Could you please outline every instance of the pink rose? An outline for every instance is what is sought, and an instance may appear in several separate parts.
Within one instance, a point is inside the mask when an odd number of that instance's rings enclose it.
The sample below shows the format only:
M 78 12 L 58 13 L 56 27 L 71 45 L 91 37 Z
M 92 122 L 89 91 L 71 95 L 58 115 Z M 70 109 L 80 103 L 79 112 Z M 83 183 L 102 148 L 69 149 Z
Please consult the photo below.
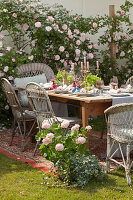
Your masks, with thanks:
M 93 28 L 97 28 L 98 24 L 97 26 L 97 23 L 94 22 L 93 24 Z
M 125 13 L 124 9 L 123 11 L 122 9 L 121 14 L 124 15 Z
M 84 88 L 83 87 L 80 91 L 83 93 L 86 93 L 86 89 Z
M 97 48 L 97 43 L 95 43 L 94 45 L 93 43 L 93 48 L 97 49 L 95 48 Z
M 78 137 L 80 138 L 76 138 L 75 141 L 77 144 L 84 144 L 86 141 L 87 140 L 83 137 Z
M 63 30 L 67 30 L 67 25 L 65 24 L 63 24 L 62 27 Z
M 115 15 L 118 17 L 120 17 L 120 14 L 118 13 Z
M 77 40 L 76 43 L 78 45 L 82 44 L 81 43 L 80 40 Z
M 1 33 L 0 35 L 0 39 L 3 39 L 4 37 Z
M 92 49 L 92 45 L 90 45 L 89 44 L 88 49 Z
M 68 35 L 68 36 L 71 40 L 73 37 L 73 35 Z
M 18 16 L 16 15 L 18 14 L 14 13 L 13 12 L 12 17 L 16 18 Z
M 75 59 L 73 59 L 77 62 L 79 59 L 79 57 L 75 57 Z
M 124 57 L 125 56 L 125 52 L 123 50 L 120 54 L 120 57 Z
M 55 21 L 53 20 L 55 19 L 51 16 L 48 16 L 48 20 L 51 22 Z
M 8 78 L 10 81 L 14 79 L 12 78 L 14 77 L 10 76 Z
M 8 110 L 9 108 L 9 106 L 7 104 L 5 107 L 5 110 Z
M 59 55 L 55 55 L 55 60 L 60 60 L 60 56 Z
M 67 59 L 69 57 L 69 53 L 67 53 L 66 55 Z
M 41 23 L 42 22 L 36 22 L 35 24 L 35 28 L 36 27 L 38 28 L 42 26 Z
M 4 67 L 4 72 L 7 72 L 9 69 L 9 67 L 7 66 Z
M 133 30 L 133 26 L 130 26 L 130 30 Z
M 92 127 L 88 125 L 89 126 L 84 127 L 88 130 L 91 130 L 92 128 Z
M 68 35 L 72 35 L 72 33 L 70 29 L 68 31 Z
M 68 66 L 67 65 L 67 62 L 65 60 L 64 62 L 64 67 Z
M 84 32 L 80 34 L 82 36 L 80 37 L 85 37 L 86 35 Z
M 28 56 L 29 61 L 30 60 L 33 60 L 34 58 L 34 56 L 32 55 L 30 56 Z
M 74 29 L 74 32 L 77 34 L 79 34 L 79 30 L 78 29 Z
M 29 28 L 28 24 L 23 24 L 23 29 L 26 30 Z
M 52 139 L 48 137 L 47 137 L 41 141 L 43 142 L 41 143 L 48 145 L 46 144 L 52 143 Z
M 64 149 L 64 148 L 63 144 L 59 144 L 61 143 L 57 144 L 56 143 L 55 149 L 58 151 L 63 151 Z
M 64 46 L 60 46 L 59 50 L 60 52 L 64 52 L 64 48 L 65 50 Z
M 35 19 L 37 19 L 39 17 L 35 15 L 35 16 L 32 17 Z
M 46 26 L 46 29 L 48 32 L 52 30 L 53 29 L 49 26 Z
M 80 50 L 78 49 L 75 50 L 76 55 L 79 55 L 80 54 Z
M 64 128 L 68 128 L 70 123 L 69 121 L 65 120 L 61 123 L 61 127 Z
M 42 128 L 47 129 L 49 129 L 51 126 L 47 120 L 44 120 L 42 123 Z
M 51 138 L 51 139 L 54 138 L 54 134 L 52 133 L 48 133 L 46 137 Z
M 89 59 L 93 59 L 94 57 L 95 56 L 91 53 L 89 53 L 88 56 Z
M 3 77 L 4 75 L 5 74 L 0 72 L 0 77 Z
M 11 47 L 6 47 L 6 50 L 9 51 L 11 50 Z
M 80 127 L 80 125 L 79 124 L 75 124 L 71 129 L 73 131 L 78 131 Z

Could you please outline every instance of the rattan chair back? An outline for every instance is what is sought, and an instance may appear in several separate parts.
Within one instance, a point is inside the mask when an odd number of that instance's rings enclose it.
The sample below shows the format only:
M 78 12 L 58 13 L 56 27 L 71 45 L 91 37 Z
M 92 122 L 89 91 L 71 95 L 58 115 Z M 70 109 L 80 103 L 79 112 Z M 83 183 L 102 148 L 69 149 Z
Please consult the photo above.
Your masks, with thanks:
M 133 88 L 133 76 L 132 76 L 127 80 L 126 85 L 130 84 Z

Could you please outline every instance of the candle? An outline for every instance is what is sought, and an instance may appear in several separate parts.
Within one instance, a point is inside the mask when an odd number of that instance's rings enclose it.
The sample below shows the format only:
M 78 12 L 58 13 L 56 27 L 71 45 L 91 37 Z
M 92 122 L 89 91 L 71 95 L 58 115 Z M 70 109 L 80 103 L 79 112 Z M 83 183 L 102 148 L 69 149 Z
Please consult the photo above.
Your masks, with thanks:
M 83 71 L 83 62 L 81 62 L 81 71 Z
M 74 63 L 72 63 L 72 69 L 74 73 Z
M 84 62 L 86 65 L 86 57 L 84 57 Z
M 89 73 L 89 62 L 87 62 L 87 69 Z
M 98 72 L 99 70 L 99 63 L 100 62 L 96 61 L 97 69 Z

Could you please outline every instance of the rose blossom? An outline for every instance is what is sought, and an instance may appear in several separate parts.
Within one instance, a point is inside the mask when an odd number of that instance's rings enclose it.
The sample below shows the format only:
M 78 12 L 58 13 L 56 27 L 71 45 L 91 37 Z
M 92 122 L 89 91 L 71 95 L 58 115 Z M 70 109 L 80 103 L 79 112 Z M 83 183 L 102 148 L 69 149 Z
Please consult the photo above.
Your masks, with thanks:
M 86 35 L 84 32 L 80 34 L 81 37 L 85 37 Z
M 48 16 L 48 20 L 51 22 L 55 21 L 53 20 L 55 19 L 51 16 Z
M 68 66 L 67 65 L 67 62 L 65 60 L 64 62 L 64 67 Z
M 61 127 L 64 128 L 68 128 L 68 127 L 70 123 L 69 121 L 65 120 L 61 123 Z
M 8 78 L 10 81 L 14 79 L 12 78 L 14 77 L 10 76 Z
M 56 143 L 55 149 L 58 151 L 63 151 L 64 149 L 64 148 L 63 144 L 59 144 L 61 143 L 57 144 Z
M 48 133 L 46 137 L 51 138 L 51 139 L 54 138 L 54 134 L 52 133 Z
M 4 75 L 5 74 L 0 72 L 0 77 L 3 77 Z
M 63 24 L 62 27 L 63 30 L 67 30 L 67 25 L 65 24 Z
M 92 49 L 92 47 L 94 46 L 90 45 L 89 44 L 88 49 Z
M 78 137 L 80 138 L 76 138 L 75 141 L 77 144 L 84 144 L 86 141 L 87 140 L 83 137 Z
M 0 39 L 3 39 L 4 36 L 1 34 L 0 35 Z
M 83 93 L 86 93 L 86 89 L 84 88 L 83 87 L 80 91 Z
M 30 56 L 28 56 L 29 61 L 30 60 L 33 60 L 34 58 L 34 56 L 32 55 Z
M 42 26 L 41 23 L 42 22 L 36 22 L 35 24 L 35 28 L 36 27 L 38 28 Z
M 124 57 L 125 56 L 125 52 L 123 50 L 120 54 L 120 57 Z
M 64 52 L 64 48 L 65 50 L 64 46 L 60 46 L 59 49 L 60 52 Z
M 9 51 L 11 50 L 11 47 L 6 47 L 6 50 Z
M 35 19 L 37 19 L 39 17 L 35 15 L 35 16 L 32 17 Z
M 120 14 L 118 13 L 115 15 L 118 17 L 120 17 Z
M 89 125 L 85 127 L 87 130 L 91 130 L 93 128 Z
M 79 124 L 75 124 L 71 129 L 73 131 L 78 131 L 80 127 L 80 125 Z
M 125 13 L 124 9 L 123 11 L 122 9 L 121 14 L 124 15 Z
M 97 28 L 98 24 L 97 26 L 97 23 L 94 22 L 93 24 L 93 28 Z
M 97 48 L 97 43 L 95 43 L 94 45 L 93 43 L 93 48 L 97 49 L 95 48 Z
M 91 53 L 89 53 L 88 56 L 89 59 L 93 59 L 94 57 L 95 56 Z
M 59 55 L 55 55 L 55 60 L 59 60 L 60 58 L 60 56 Z
M 79 59 L 79 57 L 75 57 L 75 59 L 73 59 L 77 62 Z
M 9 67 L 7 66 L 4 67 L 4 72 L 7 72 L 9 69 Z
M 23 24 L 23 29 L 26 30 L 29 28 L 28 24 Z
M 12 17 L 16 18 L 18 16 L 16 15 L 18 14 L 14 13 L 13 12 Z
M 133 26 L 130 26 L 130 30 L 133 30 Z
M 49 129 L 51 126 L 47 120 L 44 120 L 42 123 L 42 128 L 47 129 Z
M 78 49 L 76 49 L 75 52 L 78 56 L 80 54 L 80 50 Z
M 68 35 L 72 35 L 72 33 L 70 29 L 68 31 Z
M 74 29 L 74 32 L 77 34 L 79 34 L 79 30 L 78 29 Z
M 7 104 L 5 107 L 5 110 L 8 110 L 9 108 L 9 106 Z
M 78 45 L 82 44 L 81 43 L 80 40 L 77 40 L 76 43 Z
M 52 30 L 53 29 L 49 26 L 46 26 L 46 29 L 48 32 Z
M 52 139 L 48 137 L 46 137 L 46 138 L 42 140 L 43 145 L 44 144 L 47 144 L 52 143 Z

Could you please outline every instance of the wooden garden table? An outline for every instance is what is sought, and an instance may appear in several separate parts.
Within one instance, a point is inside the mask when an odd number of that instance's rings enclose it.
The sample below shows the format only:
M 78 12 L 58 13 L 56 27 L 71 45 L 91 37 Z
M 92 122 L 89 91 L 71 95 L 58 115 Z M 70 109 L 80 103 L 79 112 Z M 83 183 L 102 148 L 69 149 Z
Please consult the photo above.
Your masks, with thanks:
M 82 123 L 83 127 L 87 126 L 88 124 L 88 117 L 91 116 L 99 116 L 104 114 L 104 110 L 111 106 L 112 104 L 112 98 L 103 96 L 88 97 L 82 96 L 77 96 L 73 94 L 57 94 L 51 91 L 48 91 L 48 94 L 51 101 L 59 102 L 64 103 L 66 104 L 75 106 L 79 108 L 79 114 L 78 114 L 81 119 L 82 119 Z

